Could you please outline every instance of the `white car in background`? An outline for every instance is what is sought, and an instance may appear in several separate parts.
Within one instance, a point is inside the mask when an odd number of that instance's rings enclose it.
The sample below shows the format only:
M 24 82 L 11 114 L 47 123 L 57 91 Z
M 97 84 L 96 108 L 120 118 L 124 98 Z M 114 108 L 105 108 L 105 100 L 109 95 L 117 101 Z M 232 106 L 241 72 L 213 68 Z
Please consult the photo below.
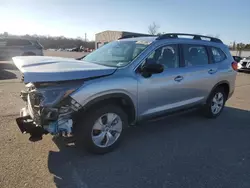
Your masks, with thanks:
M 246 57 L 241 60 L 240 61 L 238 64 L 238 71 L 250 71 L 250 56 L 248 57 Z
M 43 47 L 38 41 L 12 37 L 2 37 L 4 38 L 0 38 L 0 60 L 7 60 L 13 58 L 11 57 L 20 56 L 43 56 Z

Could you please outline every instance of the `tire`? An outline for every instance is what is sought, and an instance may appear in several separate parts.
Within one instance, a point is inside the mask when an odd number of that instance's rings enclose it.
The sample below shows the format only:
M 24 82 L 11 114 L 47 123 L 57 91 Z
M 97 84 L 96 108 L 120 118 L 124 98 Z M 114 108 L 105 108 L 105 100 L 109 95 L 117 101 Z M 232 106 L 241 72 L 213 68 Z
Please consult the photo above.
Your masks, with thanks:
M 207 101 L 203 108 L 203 113 L 206 117 L 211 118 L 216 118 L 220 115 L 224 108 L 225 103 L 227 98 L 227 96 L 224 89 L 222 87 L 218 87 L 213 91 L 212 92 L 207 100 Z M 218 106 L 217 110 L 215 110 L 216 106 L 214 100 L 218 102 L 217 105 Z M 218 99 L 217 101 L 216 98 L 218 98 Z M 220 99 L 221 97 L 221 100 L 219 100 Z
M 82 146 L 88 151 L 95 154 L 104 154 L 110 152 L 116 148 L 120 143 L 122 139 L 124 132 L 124 128 L 128 126 L 128 119 L 126 114 L 119 106 L 113 105 L 99 105 L 101 106 L 96 106 L 83 115 L 84 117 L 78 119 L 76 123 L 76 129 L 75 133 L 76 137 L 76 146 Z M 114 118 L 113 122 L 117 121 L 119 123 L 111 125 L 111 121 L 107 123 L 109 118 L 112 119 Z M 101 123 L 103 124 L 96 124 L 99 119 Z M 103 139 L 97 139 L 101 137 Z

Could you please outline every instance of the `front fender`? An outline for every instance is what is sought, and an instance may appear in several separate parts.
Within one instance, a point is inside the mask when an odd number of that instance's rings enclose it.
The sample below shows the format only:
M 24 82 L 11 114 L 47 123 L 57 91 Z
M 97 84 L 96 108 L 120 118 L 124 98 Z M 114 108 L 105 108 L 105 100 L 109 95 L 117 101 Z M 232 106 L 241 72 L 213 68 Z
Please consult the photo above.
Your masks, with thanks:
M 121 94 L 127 96 L 132 101 L 136 111 L 137 113 L 137 81 L 136 79 L 132 77 L 120 76 L 119 77 L 115 76 L 108 76 L 110 77 L 106 77 L 88 81 L 81 87 L 76 91 L 71 94 L 70 96 L 82 106 L 85 107 L 85 105 L 94 100 L 103 96 L 111 96 L 114 94 Z

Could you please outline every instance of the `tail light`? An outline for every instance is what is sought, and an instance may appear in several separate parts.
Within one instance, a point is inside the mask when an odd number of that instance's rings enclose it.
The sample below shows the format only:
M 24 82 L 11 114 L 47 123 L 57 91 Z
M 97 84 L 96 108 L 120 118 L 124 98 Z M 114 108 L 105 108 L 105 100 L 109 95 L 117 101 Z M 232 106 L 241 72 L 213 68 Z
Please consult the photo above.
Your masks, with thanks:
M 233 69 L 234 70 L 236 71 L 238 68 L 238 64 L 235 60 L 234 63 L 233 61 L 231 65 Z

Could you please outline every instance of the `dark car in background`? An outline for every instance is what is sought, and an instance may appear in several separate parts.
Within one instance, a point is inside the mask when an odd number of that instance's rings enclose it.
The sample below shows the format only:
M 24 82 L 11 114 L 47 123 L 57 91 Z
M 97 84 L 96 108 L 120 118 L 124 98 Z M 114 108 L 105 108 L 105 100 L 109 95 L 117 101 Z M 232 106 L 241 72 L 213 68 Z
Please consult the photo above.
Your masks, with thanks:
M 0 38 L 0 60 L 8 60 L 16 56 L 43 56 L 43 47 L 38 41 L 34 40 L 30 40 L 21 38 L 3 37 L 4 38 Z
M 242 59 L 242 57 L 238 56 L 233 56 L 234 60 L 239 63 Z

